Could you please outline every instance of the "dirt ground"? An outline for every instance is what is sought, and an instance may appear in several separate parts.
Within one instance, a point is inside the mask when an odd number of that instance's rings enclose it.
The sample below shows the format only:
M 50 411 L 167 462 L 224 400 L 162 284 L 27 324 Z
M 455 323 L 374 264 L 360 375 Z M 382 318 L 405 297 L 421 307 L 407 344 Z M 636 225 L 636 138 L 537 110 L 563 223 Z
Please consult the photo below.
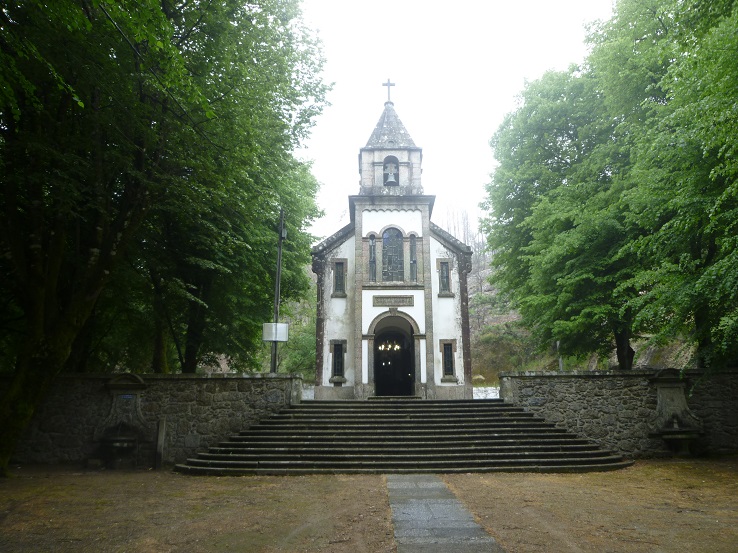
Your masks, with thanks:
M 477 519 L 508 553 L 566 552 L 629 553 L 738 553 L 738 457 L 731 457 L 720 461 L 688 460 L 639 462 L 627 469 L 605 473 L 569 474 L 516 474 L 444 476 L 447 485 L 475 515 Z
M 357 476 L 249 477 L 226 478 L 185 476 L 171 472 L 82 470 L 66 467 L 16 467 L 14 478 L 0 479 L 0 552 L 209 552 L 300 553 L 387 553 L 396 551 L 384 476 Z M 738 457 L 716 460 L 641 461 L 626 470 L 604 473 L 574 474 L 471 474 L 442 476 L 451 489 L 508 553 L 635 552 L 710 552 L 738 552 Z

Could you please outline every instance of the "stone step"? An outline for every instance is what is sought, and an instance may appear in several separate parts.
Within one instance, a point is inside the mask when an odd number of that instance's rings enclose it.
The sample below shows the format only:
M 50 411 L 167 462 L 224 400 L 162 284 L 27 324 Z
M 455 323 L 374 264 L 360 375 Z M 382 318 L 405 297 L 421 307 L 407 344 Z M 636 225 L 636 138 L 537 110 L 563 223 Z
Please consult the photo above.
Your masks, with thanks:
M 633 461 L 623 461 L 617 463 L 590 465 L 583 463 L 577 463 L 569 465 L 544 466 L 538 465 L 472 467 L 448 468 L 440 469 L 433 467 L 396 467 L 390 470 L 371 468 L 302 468 L 298 467 L 262 468 L 231 468 L 215 466 L 211 467 L 197 467 L 184 464 L 179 464 L 174 467 L 175 471 L 194 476 L 232 477 L 255 476 L 281 476 L 355 474 L 454 474 L 477 473 L 578 473 L 611 471 L 626 468 L 632 465 Z
M 354 410 L 365 412 L 421 411 L 442 411 L 458 409 L 468 410 L 511 411 L 525 411 L 521 408 L 498 400 L 477 400 L 437 401 L 407 402 L 402 403 L 398 401 L 393 402 L 339 401 L 331 402 L 315 400 L 288 407 L 290 411 L 327 411 L 334 412 Z
M 266 460 L 240 461 L 189 459 L 186 464 L 177 466 L 176 470 L 193 474 L 231 474 L 236 475 L 261 474 L 297 474 L 336 473 L 414 473 L 431 472 L 435 473 L 513 471 L 544 472 L 602 471 L 624 468 L 633 464 L 613 455 L 596 458 L 577 457 L 550 459 L 536 458 L 518 459 L 473 460 L 446 461 L 436 460 L 427 462 L 419 461 L 409 461 L 361 462 L 329 460 L 325 461 L 305 461 L 295 460 L 273 461 Z
M 567 430 L 558 428 L 548 428 L 542 425 L 525 425 L 521 424 L 513 427 L 508 425 L 496 427 L 490 426 L 476 428 L 460 427 L 431 427 L 419 428 L 415 427 L 395 428 L 362 427 L 352 428 L 347 427 L 339 428 L 271 428 L 267 429 L 259 427 L 240 432 L 239 436 L 246 438 L 264 436 L 298 437 L 304 436 L 344 438 L 345 437 L 355 437 L 387 439 L 393 437 L 409 438 L 414 437 L 431 437 L 435 439 L 441 439 L 451 437 L 461 437 L 471 439 L 477 439 L 514 434 L 520 434 L 525 431 L 561 435 L 567 435 Z
M 258 467 L 263 468 L 293 466 L 297 468 L 356 468 L 369 467 L 386 470 L 395 467 L 416 468 L 427 468 L 434 467 L 440 469 L 447 468 L 501 466 L 552 466 L 582 462 L 592 465 L 620 462 L 621 458 L 615 455 L 585 456 L 559 457 L 532 456 L 522 457 L 509 457 L 505 456 L 451 459 L 409 458 L 389 458 L 381 456 L 352 459 L 312 459 L 288 458 L 276 459 L 268 458 L 238 459 L 202 458 L 188 459 L 188 464 L 195 466 L 223 466 L 235 468 L 241 467 L 245 468 Z
M 528 447 L 538 445 L 552 447 L 565 445 L 574 446 L 587 446 L 598 447 L 584 439 L 574 437 L 570 434 L 523 434 L 516 434 L 493 436 L 487 438 L 483 441 L 476 441 L 468 437 L 452 436 L 442 440 L 434 437 L 403 437 L 393 440 L 386 437 L 345 437 L 338 439 L 330 436 L 326 437 L 315 437 L 307 435 L 289 437 L 277 436 L 258 436 L 253 439 L 240 436 L 235 436 L 229 441 L 220 442 L 217 447 L 243 448 L 250 447 L 256 448 L 260 447 L 269 448 L 273 447 L 277 444 L 284 444 L 284 447 L 298 447 L 308 444 L 318 447 L 334 446 L 349 447 L 393 447 L 397 448 L 412 447 L 420 448 L 463 447 L 503 447 L 513 445 L 519 445 Z
M 359 417 L 363 416 L 384 418 L 391 417 L 417 417 L 421 416 L 436 417 L 482 416 L 499 417 L 507 417 L 512 416 L 529 417 L 536 416 L 532 413 L 520 410 L 504 409 L 447 409 L 413 410 L 402 409 L 396 410 L 367 411 L 356 409 L 348 409 L 332 411 L 320 409 L 322 410 L 293 410 L 283 411 L 276 415 L 277 418 L 334 417 Z
M 380 397 L 376 397 L 369 401 L 357 399 L 353 400 L 313 400 L 305 401 L 292 407 L 301 407 L 310 408 L 328 405 L 332 407 L 340 408 L 353 405 L 365 406 L 371 408 L 376 405 L 386 404 L 396 406 L 414 408 L 414 406 L 451 405 L 492 405 L 496 404 L 503 405 L 512 405 L 501 399 L 463 399 L 435 400 L 427 399 L 417 402 L 416 400 L 404 401 L 408 398 L 401 396 L 385 399 Z
M 508 413 L 504 414 L 494 413 L 490 414 L 484 413 L 450 413 L 446 415 L 431 413 L 404 413 L 400 414 L 386 413 L 371 415 L 365 413 L 337 414 L 324 413 L 326 414 L 300 414 L 278 415 L 261 422 L 261 426 L 325 424 L 340 422 L 345 423 L 380 422 L 385 424 L 400 423 L 456 424 L 460 423 L 491 422 L 499 424 L 518 422 L 534 422 L 545 423 L 545 420 L 530 413 Z
M 608 470 L 629 465 L 628 461 L 528 412 L 497 400 L 424 401 L 382 398 L 372 401 L 310 401 L 291 407 L 233 436 L 177 467 L 180 471 L 192 474 L 259 474 L 455 472 L 473 471 L 524 470 L 535 471 Z
M 458 432 L 461 427 L 470 432 L 499 429 L 541 429 L 550 427 L 543 421 L 500 421 L 462 420 L 439 423 L 441 422 L 430 423 L 426 421 L 392 421 L 378 422 L 374 421 L 360 422 L 339 422 L 331 420 L 325 421 L 314 421 L 310 424 L 298 427 L 293 424 L 263 423 L 252 427 L 251 431 L 278 432 L 290 431 L 295 428 L 301 428 L 313 432 L 318 432 L 326 430 L 336 432 L 369 431 L 385 432 L 414 431 L 420 432 L 435 431 L 442 432 L 447 431 Z
M 562 451 L 537 451 L 533 452 L 524 450 L 491 452 L 487 451 L 444 451 L 434 452 L 428 451 L 420 452 L 404 451 L 400 453 L 377 453 L 364 451 L 328 450 L 320 451 L 279 451 L 271 450 L 267 452 L 261 451 L 249 453 L 240 453 L 211 451 L 198 454 L 194 461 L 198 462 L 207 461 L 249 462 L 256 461 L 261 463 L 292 460 L 299 463 L 316 462 L 329 462 L 363 464 L 368 463 L 391 465 L 401 462 L 436 463 L 467 462 L 472 463 L 519 460 L 540 459 L 562 462 Z M 594 451 L 569 451 L 570 455 L 567 459 L 575 458 L 600 459 L 612 459 L 613 455 L 608 452 Z

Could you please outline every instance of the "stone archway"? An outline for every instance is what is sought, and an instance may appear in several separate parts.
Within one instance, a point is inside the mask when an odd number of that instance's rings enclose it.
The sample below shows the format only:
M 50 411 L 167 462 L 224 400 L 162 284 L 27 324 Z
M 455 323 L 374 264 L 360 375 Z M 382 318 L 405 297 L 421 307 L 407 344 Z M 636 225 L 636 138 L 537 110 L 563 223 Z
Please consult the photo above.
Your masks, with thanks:
M 414 320 L 405 314 L 394 309 L 377 317 L 370 326 L 370 358 L 369 357 L 373 383 L 375 388 L 374 392 L 376 396 L 415 396 L 419 370 L 416 342 L 418 335 L 418 327 Z

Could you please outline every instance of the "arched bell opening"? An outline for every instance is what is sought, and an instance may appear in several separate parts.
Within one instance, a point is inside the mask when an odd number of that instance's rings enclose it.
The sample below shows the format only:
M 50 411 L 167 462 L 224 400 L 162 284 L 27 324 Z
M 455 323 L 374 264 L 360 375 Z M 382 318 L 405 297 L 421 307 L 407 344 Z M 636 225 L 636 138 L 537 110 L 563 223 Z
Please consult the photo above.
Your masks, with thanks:
M 399 186 L 399 160 L 394 156 L 387 156 L 383 162 L 383 186 Z

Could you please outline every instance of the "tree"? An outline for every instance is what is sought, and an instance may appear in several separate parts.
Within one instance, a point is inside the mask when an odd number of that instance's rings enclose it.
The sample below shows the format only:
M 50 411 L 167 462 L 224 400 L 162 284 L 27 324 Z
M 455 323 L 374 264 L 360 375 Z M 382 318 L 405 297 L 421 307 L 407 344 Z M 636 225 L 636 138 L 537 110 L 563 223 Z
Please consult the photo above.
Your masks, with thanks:
M 303 300 L 291 302 L 284 307 L 283 322 L 289 323 L 289 340 L 279 345 L 279 372 L 300 374 L 306 382 L 313 383 L 315 379 L 317 299 L 316 284 L 311 279 L 311 291 Z M 304 269 L 306 273 L 311 270 L 309 266 Z
M 542 343 L 558 340 L 567 353 L 607 350 L 607 332 L 614 334 L 621 369 L 633 362 L 629 339 L 636 330 L 663 340 L 687 337 L 697 346 L 697 364 L 721 368 L 738 358 L 738 305 L 736 259 L 736 190 L 734 84 L 738 71 L 734 57 L 738 7 L 733 1 L 621 0 L 613 17 L 594 28 L 589 40 L 594 48 L 581 71 L 546 75 L 525 89 L 522 106 L 503 123 L 493 142 L 500 165 L 488 190 L 486 227 L 498 270 L 493 278 L 518 303 L 525 322 Z
M 519 308 L 523 321 L 543 348 L 557 342 L 562 353 L 570 355 L 609 351 L 615 342 L 620 367 L 628 370 L 632 365 L 632 319 L 626 306 L 627 296 L 618 285 L 631 274 L 631 260 L 620 255 L 620 247 L 627 238 L 622 215 L 617 209 L 625 157 L 613 144 L 615 127 L 607 113 L 595 73 L 573 66 L 568 72 L 549 73 L 526 88 L 522 107 L 508 119 L 496 136 L 496 155 L 501 162 L 488 189 L 488 205 L 494 212 L 486 224 L 497 270 L 491 277 Z
M 129 261 L 127 270 L 152 278 L 146 262 L 163 253 L 146 240 L 160 232 L 165 219 L 176 220 L 180 232 L 198 234 L 183 255 L 192 268 L 193 279 L 180 282 L 189 307 L 207 303 L 201 299 L 218 278 L 240 266 L 227 263 L 230 248 L 250 252 L 255 286 L 242 301 L 260 307 L 267 278 L 264 261 L 271 245 L 267 231 L 280 204 L 294 209 L 294 228 L 303 230 L 306 219 L 316 212 L 310 196 L 312 183 L 290 154 L 323 104 L 324 88 L 317 77 L 320 61 L 315 44 L 300 26 L 296 2 L 277 0 L 246 4 L 236 1 L 183 3 L 99 0 L 80 2 L 61 0 L 51 3 L 34 0 L 4 7 L 0 14 L 0 162 L 2 166 L 0 264 L 4 327 L 12 330 L 3 364 L 13 365 L 13 377 L 0 405 L 0 471 L 5 472 L 15 443 L 55 377 L 67 363 L 91 316 L 105 306 L 99 302 L 107 285 L 115 281 L 123 258 Z M 296 240 L 292 263 L 302 263 L 299 245 L 310 241 L 303 235 Z M 287 270 L 287 291 L 305 286 Z M 176 218 L 208 213 L 213 218 L 186 221 Z M 186 323 L 196 332 L 203 322 L 194 316 Z M 230 297 L 238 294 L 238 286 L 232 283 Z M 251 229 L 247 243 L 242 232 Z M 198 357 L 202 343 L 191 356 Z
M 738 204 L 736 188 L 734 90 L 732 84 L 738 75 L 738 66 L 732 54 L 736 47 L 735 33 L 738 28 L 738 18 L 732 2 L 707 3 L 695 2 L 674 17 L 672 24 L 671 62 L 660 83 L 668 99 L 660 109 L 658 122 L 645 132 L 640 142 L 639 169 L 643 184 L 628 197 L 633 218 L 638 218 L 646 230 L 632 249 L 650 262 L 635 282 L 644 291 L 635 303 L 641 323 L 656 329 L 660 339 L 684 334 L 697 344 L 697 363 L 702 366 L 722 367 L 738 360 L 738 309 L 735 226 Z

